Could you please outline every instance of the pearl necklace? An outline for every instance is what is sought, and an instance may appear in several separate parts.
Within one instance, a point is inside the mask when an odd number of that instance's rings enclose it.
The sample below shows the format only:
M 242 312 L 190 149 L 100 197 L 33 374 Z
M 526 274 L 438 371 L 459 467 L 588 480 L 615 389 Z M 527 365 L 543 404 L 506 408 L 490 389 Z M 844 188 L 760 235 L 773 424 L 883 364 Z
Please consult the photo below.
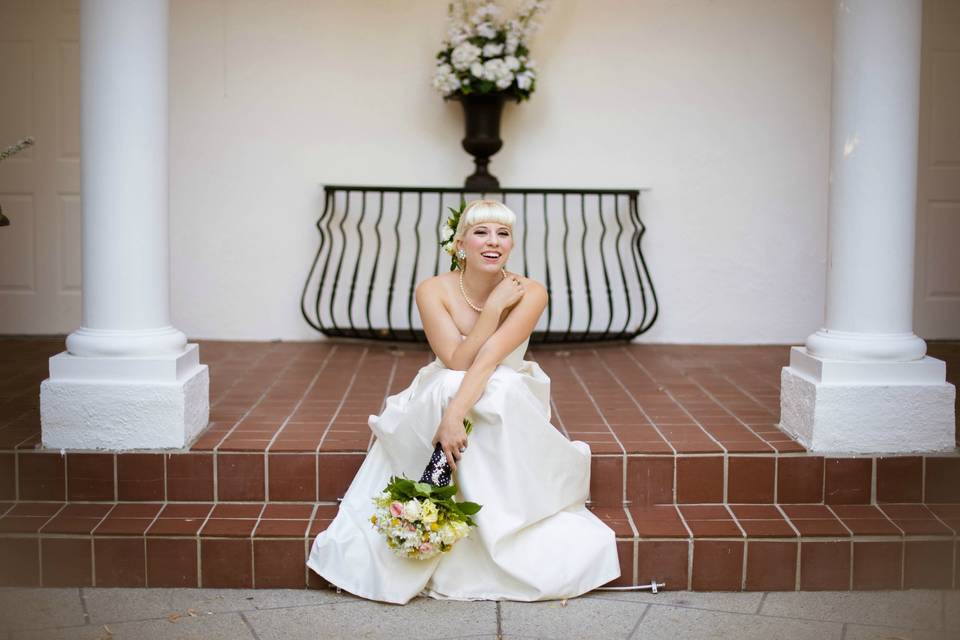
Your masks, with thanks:
M 473 309 L 478 312 L 482 312 L 483 308 L 475 305 L 468 296 L 465 291 L 463 277 L 464 279 L 464 270 L 461 269 L 459 279 L 459 286 L 462 296 L 469 306 Z M 505 268 L 501 268 L 502 278 L 505 279 L 506 275 Z

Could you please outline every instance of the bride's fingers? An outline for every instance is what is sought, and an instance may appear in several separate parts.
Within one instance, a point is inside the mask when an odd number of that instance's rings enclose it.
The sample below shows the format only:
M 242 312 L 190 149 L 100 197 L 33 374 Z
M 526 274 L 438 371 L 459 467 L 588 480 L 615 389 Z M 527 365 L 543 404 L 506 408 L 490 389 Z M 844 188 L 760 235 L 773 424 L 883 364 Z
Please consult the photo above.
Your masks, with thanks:
M 452 452 L 449 448 L 444 448 L 444 452 L 448 464 L 453 472 L 456 468 L 456 464 Z

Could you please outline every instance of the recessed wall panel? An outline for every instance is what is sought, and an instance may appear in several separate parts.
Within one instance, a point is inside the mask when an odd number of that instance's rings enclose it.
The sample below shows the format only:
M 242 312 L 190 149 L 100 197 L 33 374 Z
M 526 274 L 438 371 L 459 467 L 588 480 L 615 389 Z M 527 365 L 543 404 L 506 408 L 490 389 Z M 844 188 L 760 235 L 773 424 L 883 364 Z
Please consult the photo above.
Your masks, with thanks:
M 33 133 L 33 66 L 32 43 L 28 41 L 0 41 L 0 148 L 4 148 Z M 27 149 L 4 162 L 22 162 L 31 160 L 32 149 Z
M 81 200 L 79 194 L 61 194 L 60 199 L 59 234 L 60 240 L 59 245 L 60 279 L 62 291 L 79 291 L 81 287 L 81 275 L 82 217 Z
M 926 260 L 926 296 L 942 298 L 946 297 L 960 299 L 960 263 L 954 258 L 960 233 L 960 202 L 932 202 L 928 209 L 928 226 Z
M 59 57 L 60 68 L 58 92 L 59 96 L 58 107 L 58 117 L 60 133 L 60 158 L 65 159 L 78 160 L 80 153 L 80 74 L 79 45 L 75 42 L 64 42 L 60 44 Z

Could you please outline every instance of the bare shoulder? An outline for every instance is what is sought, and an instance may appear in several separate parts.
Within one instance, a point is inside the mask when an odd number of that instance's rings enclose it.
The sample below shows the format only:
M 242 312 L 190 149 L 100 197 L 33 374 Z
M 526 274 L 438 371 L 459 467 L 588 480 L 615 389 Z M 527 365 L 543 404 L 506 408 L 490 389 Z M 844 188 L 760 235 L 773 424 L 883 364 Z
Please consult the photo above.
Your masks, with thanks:
M 441 273 L 441 274 L 429 277 L 419 282 L 416 287 L 416 291 L 424 293 L 435 293 L 445 290 L 448 286 L 449 274 L 445 273 Z

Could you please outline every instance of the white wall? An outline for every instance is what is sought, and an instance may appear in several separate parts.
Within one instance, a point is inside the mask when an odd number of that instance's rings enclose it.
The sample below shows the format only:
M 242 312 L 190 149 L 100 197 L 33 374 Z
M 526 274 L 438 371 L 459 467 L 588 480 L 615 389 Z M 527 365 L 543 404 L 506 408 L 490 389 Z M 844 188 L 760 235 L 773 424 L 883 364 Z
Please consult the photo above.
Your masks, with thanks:
M 491 166 L 505 186 L 648 187 L 640 203 L 646 230 L 643 248 L 659 300 L 660 316 L 641 341 L 707 343 L 798 343 L 822 324 L 824 300 L 832 18 L 830 0 L 556 0 L 531 48 L 542 69 L 537 92 L 524 105 L 507 104 L 503 127 L 504 147 Z M 171 0 L 171 255 L 174 323 L 191 337 L 227 339 L 317 339 L 300 315 L 298 297 L 319 240 L 314 225 L 321 212 L 322 184 L 459 185 L 473 164 L 460 147 L 462 116 L 458 103 L 445 103 L 428 83 L 444 29 L 445 0 Z M 33 122 L 37 157 L 54 157 L 51 145 L 75 128 L 77 83 L 68 41 L 78 32 L 74 0 L 2 1 L 6 39 L 32 38 L 46 23 L 57 26 L 57 38 L 36 39 L 36 63 L 32 69 L 35 88 L 3 102 L 3 118 L 26 109 L 10 136 Z M 54 311 L 33 302 L 33 291 L 12 290 L 0 306 L 0 333 L 67 333 L 81 322 L 75 295 Z M 39 235 L 33 253 L 20 249 L 10 230 L 26 232 L 23 216 L 2 233 L 23 264 L 55 264 L 70 278 L 48 284 L 52 293 L 79 282 L 78 225 Z M 43 177 L 6 162 L 0 170 L 0 193 L 21 193 Z M 59 88 L 57 111 L 26 99 L 47 85 Z M 22 63 L 12 58 L 0 68 L 14 74 Z
M 505 186 L 650 187 L 641 199 L 645 253 L 661 306 L 658 321 L 640 340 L 654 342 L 733 343 L 798 343 L 822 324 L 824 296 L 832 22 L 830 1 L 702 0 L 629 2 L 556 0 L 531 48 L 542 69 L 538 89 L 528 103 L 507 105 L 503 126 L 504 147 L 491 166 Z M 461 147 L 462 117 L 458 103 L 445 103 L 429 86 L 433 58 L 443 33 L 446 3 L 438 0 L 413 2 L 174 0 L 171 30 L 171 206 L 174 321 L 189 336 L 201 338 L 298 339 L 317 337 L 299 315 L 299 294 L 318 241 L 314 225 L 321 209 L 321 184 L 459 185 L 472 166 Z

